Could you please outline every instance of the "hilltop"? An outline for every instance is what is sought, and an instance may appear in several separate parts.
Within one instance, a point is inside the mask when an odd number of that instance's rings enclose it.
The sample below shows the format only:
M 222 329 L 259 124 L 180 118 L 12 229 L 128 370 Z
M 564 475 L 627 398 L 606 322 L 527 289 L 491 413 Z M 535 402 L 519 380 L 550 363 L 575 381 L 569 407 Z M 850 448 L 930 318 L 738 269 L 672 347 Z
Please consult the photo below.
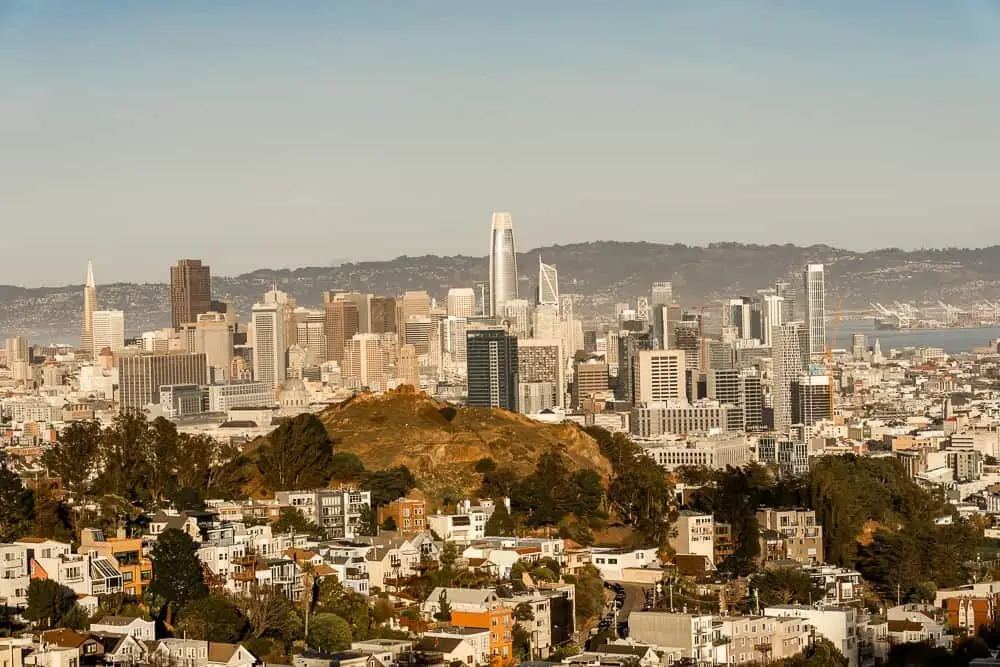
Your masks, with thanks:
M 598 443 L 577 426 L 570 424 L 543 424 L 516 413 L 493 409 L 449 406 L 409 387 L 402 388 L 382 395 L 363 394 L 342 404 L 329 408 L 319 415 L 334 442 L 334 450 L 357 454 L 369 469 L 384 469 L 404 465 L 415 475 L 422 489 L 432 498 L 439 498 L 448 490 L 463 496 L 475 495 L 482 476 L 474 471 L 475 463 L 483 458 L 492 458 L 501 468 L 509 467 L 522 476 L 531 473 L 543 453 L 554 450 L 562 452 L 568 459 L 571 469 L 592 468 L 606 479 L 611 473 L 610 465 L 600 453 Z
M 615 303 L 648 294 L 652 281 L 671 280 L 681 304 L 692 308 L 719 298 L 749 294 L 797 271 L 807 262 L 826 263 L 828 299 L 843 299 L 844 309 L 866 308 L 869 301 L 952 302 L 961 305 L 985 299 L 1000 299 L 1000 246 L 977 249 L 912 250 L 888 249 L 859 252 L 818 245 L 809 246 L 720 243 L 702 247 L 635 242 L 601 241 L 538 248 L 518 255 L 520 293 L 530 295 L 536 286 L 538 257 L 557 267 L 562 292 L 583 297 L 576 301 L 576 313 L 588 322 L 613 316 Z M 470 285 L 487 277 L 488 258 L 463 256 L 442 257 L 429 256 L 282 270 L 261 269 L 235 277 L 213 277 L 213 295 L 232 298 L 245 323 L 251 304 L 275 283 L 303 305 L 321 305 L 323 290 L 342 289 L 392 295 L 422 288 L 441 301 L 450 287 Z M 83 287 L 77 285 L 58 288 L 29 288 L 0 286 L 0 334 L 25 333 L 34 340 L 78 340 Z M 129 335 L 170 325 L 169 285 L 163 284 L 98 284 L 98 297 L 101 308 L 124 309 Z

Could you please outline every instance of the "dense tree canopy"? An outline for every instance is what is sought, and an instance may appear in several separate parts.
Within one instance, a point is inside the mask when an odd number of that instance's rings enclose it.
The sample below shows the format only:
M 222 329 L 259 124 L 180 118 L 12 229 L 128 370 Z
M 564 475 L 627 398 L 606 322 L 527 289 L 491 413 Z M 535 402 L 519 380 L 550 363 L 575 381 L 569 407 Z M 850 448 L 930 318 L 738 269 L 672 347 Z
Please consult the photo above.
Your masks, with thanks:
M 314 414 L 307 413 L 282 421 L 278 428 L 269 435 L 267 444 L 263 445 L 258 452 L 258 468 L 267 488 L 274 490 L 303 489 L 323 486 L 329 478 L 328 470 L 332 457 L 332 444 L 324 425 Z
M 202 565 L 197 556 L 193 540 L 185 533 L 176 529 L 167 529 L 159 535 L 151 553 L 154 564 L 154 577 L 149 589 L 155 595 L 179 607 L 207 595 L 208 589 L 204 580 Z

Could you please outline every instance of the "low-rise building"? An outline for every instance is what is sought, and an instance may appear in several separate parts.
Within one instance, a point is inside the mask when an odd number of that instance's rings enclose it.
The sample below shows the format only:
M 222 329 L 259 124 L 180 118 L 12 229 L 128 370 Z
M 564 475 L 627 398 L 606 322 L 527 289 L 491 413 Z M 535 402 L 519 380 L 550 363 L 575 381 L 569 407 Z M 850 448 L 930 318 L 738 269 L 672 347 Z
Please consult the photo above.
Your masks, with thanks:
M 363 512 L 371 508 L 371 492 L 354 489 L 322 489 L 291 491 L 280 491 L 275 494 L 276 499 L 279 504 L 292 507 L 298 511 L 308 520 L 316 525 L 332 538 L 354 538 Z
M 764 508 L 757 511 L 757 517 L 760 533 L 760 557 L 763 562 L 790 560 L 807 565 L 824 563 L 822 528 L 816 521 L 815 511 L 800 509 L 790 509 L 780 510 L 769 508 Z
M 714 536 L 715 532 L 713 515 L 687 510 L 680 510 L 675 526 L 675 534 L 668 539 L 676 554 L 683 554 L 700 555 L 706 557 L 710 562 L 714 562 Z
M 674 648 L 680 651 L 682 658 L 693 660 L 698 664 L 713 664 L 715 653 L 715 642 L 719 635 L 713 624 L 713 617 L 709 615 L 678 613 L 663 611 L 640 611 L 631 613 L 629 617 L 629 628 L 630 638 L 639 642 L 656 646 Z
M 801 605 L 778 605 L 764 609 L 764 615 L 774 617 L 789 617 L 802 619 L 810 630 L 830 641 L 848 659 L 848 667 L 858 667 L 860 663 L 859 647 L 860 643 L 859 627 L 862 623 L 861 612 L 854 607 L 844 606 L 839 607 L 831 606 L 824 607 Z

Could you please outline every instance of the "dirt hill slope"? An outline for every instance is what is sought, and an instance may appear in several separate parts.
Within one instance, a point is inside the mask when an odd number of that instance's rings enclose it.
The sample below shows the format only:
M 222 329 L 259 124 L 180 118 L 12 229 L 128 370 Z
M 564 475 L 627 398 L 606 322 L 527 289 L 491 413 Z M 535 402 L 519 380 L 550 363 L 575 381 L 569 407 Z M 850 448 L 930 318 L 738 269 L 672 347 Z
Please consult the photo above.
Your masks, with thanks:
M 333 439 L 335 451 L 347 451 L 358 455 L 370 470 L 405 465 L 411 470 L 430 497 L 439 498 L 447 489 L 469 496 L 477 489 L 481 476 L 473 470 L 477 461 L 485 457 L 493 458 L 500 467 L 510 467 L 522 475 L 532 472 L 541 453 L 553 450 L 562 451 L 570 461 L 572 469 L 593 468 L 607 478 L 611 468 L 600 453 L 596 441 L 574 425 L 550 425 L 537 422 L 515 413 L 483 408 L 451 407 L 411 388 L 404 387 L 381 396 L 361 395 L 343 404 L 329 408 L 319 415 Z

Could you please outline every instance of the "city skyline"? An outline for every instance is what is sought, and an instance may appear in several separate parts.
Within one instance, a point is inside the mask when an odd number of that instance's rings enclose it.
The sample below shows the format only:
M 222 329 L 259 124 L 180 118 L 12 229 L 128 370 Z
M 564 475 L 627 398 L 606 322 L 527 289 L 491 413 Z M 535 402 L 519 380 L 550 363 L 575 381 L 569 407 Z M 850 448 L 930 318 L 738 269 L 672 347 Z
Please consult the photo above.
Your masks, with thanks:
M 6 92 L 0 108 L 0 192 L 12 247 L 27 246 L 40 229 L 53 238 L 47 284 L 76 282 L 77 252 L 93 257 L 105 281 L 161 279 L 155 269 L 197 248 L 223 276 L 263 266 L 325 265 L 336 259 L 481 252 L 479 220 L 491 210 L 514 210 L 522 248 L 603 238 L 703 244 L 711 241 L 822 242 L 849 248 L 988 245 L 999 242 L 992 186 L 998 131 L 997 12 L 988 2 L 821 2 L 798 6 L 742 2 L 698 3 L 504 3 L 503 7 L 453 2 L 389 9 L 339 3 L 283 8 L 221 0 L 202 10 L 156 1 L 139 5 L 106 0 L 81 10 L 71 2 L 7 2 L 0 11 L 0 72 Z M 16 253 L 0 270 L 0 284 L 35 284 L 32 257 Z M 232 225 L 288 229 L 262 243 L 257 235 L 228 233 Z M 144 243 L 151 230 L 170 229 L 157 244 Z M 117 252 L 133 245 L 144 253 Z

